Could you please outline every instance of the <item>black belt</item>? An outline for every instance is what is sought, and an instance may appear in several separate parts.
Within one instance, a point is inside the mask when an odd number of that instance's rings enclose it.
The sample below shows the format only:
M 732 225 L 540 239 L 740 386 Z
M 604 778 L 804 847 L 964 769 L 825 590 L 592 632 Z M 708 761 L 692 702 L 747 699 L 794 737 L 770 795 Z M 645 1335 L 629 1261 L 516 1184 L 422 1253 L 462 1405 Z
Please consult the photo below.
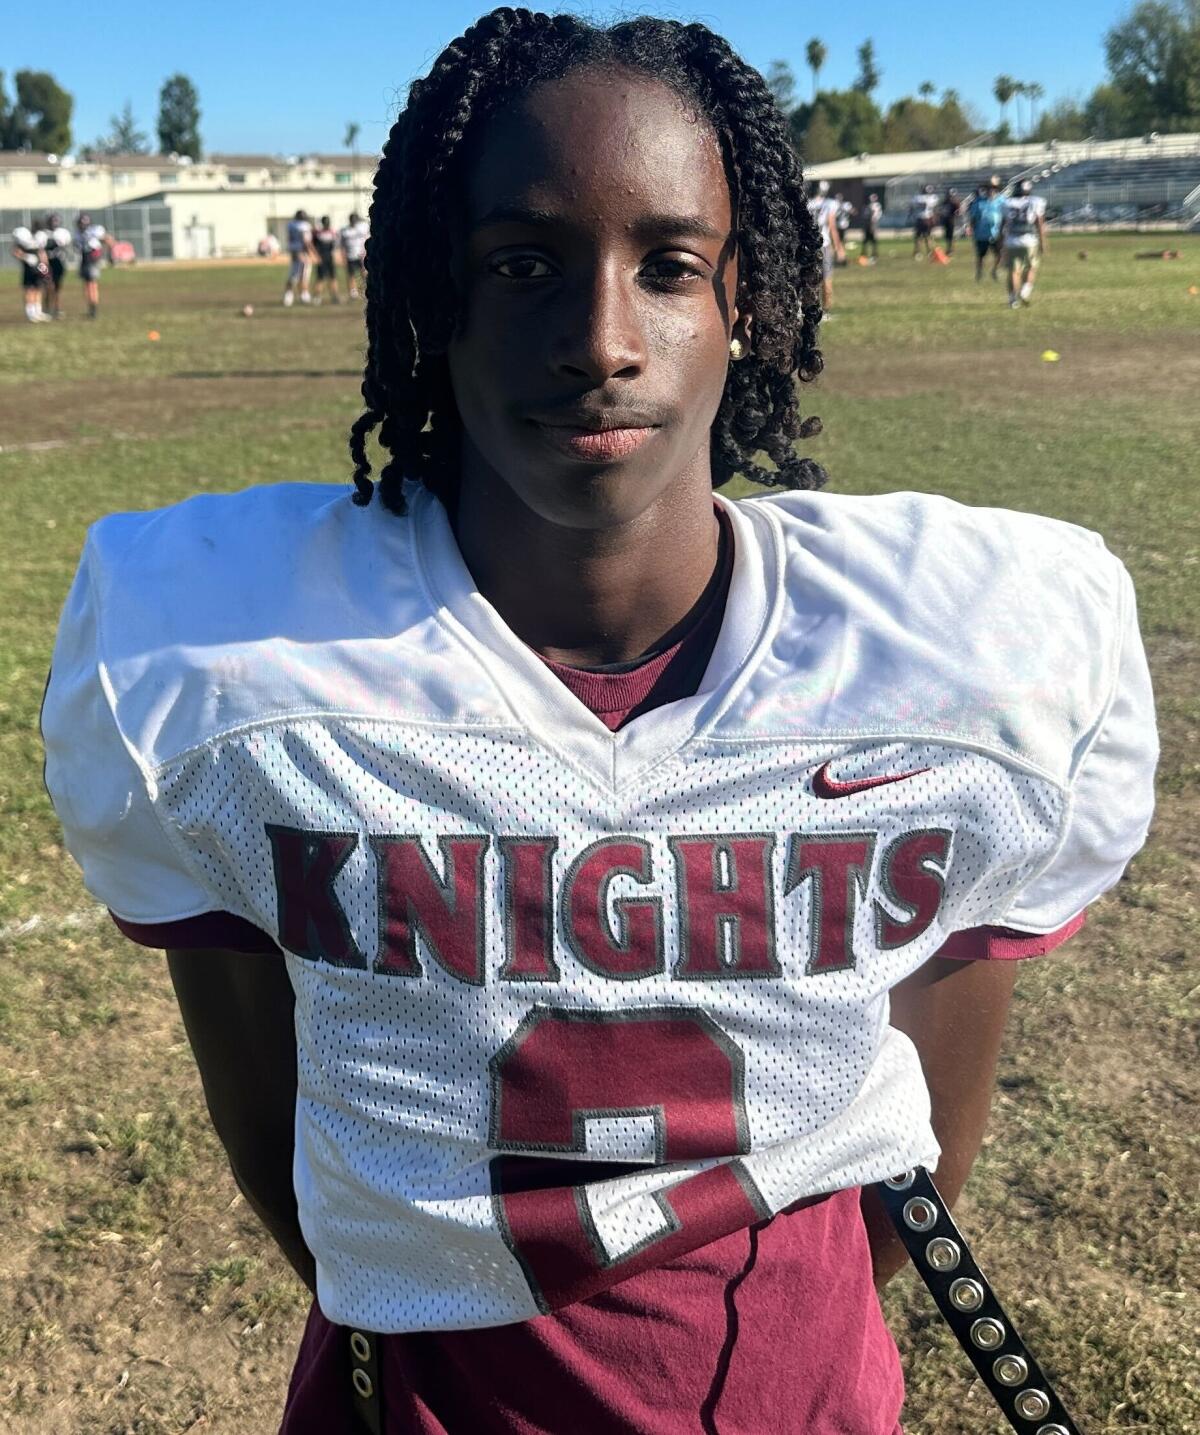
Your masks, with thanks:
M 926 1169 L 921 1167 L 878 1183 L 875 1187 L 911 1259 L 943 1315 L 1010 1424 L 1021 1435 L 1079 1435 L 1079 1431 L 1020 1337 L 977 1264 Z
M 1015 1329 L 977 1264 L 926 1169 L 920 1167 L 876 1184 L 877 1190 L 912 1260 L 940 1310 L 1014 1430 L 1021 1435 L 1079 1435 L 1079 1431 Z M 383 1402 L 376 1335 L 351 1328 L 348 1339 L 355 1435 L 384 1435 Z

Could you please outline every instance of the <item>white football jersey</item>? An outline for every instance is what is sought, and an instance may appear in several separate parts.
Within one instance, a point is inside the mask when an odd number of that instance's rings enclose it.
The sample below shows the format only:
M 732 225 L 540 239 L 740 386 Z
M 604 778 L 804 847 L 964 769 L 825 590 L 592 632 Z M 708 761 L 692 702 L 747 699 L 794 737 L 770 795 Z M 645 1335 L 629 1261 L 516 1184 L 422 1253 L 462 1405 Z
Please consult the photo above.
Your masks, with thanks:
M 369 234 L 369 227 L 366 221 L 361 221 L 356 224 L 348 224 L 341 229 L 340 234 L 341 244 L 346 260 L 360 261 L 364 258 L 366 245 Z
M 610 732 L 510 630 L 470 578 L 440 501 L 411 484 L 407 519 L 322 485 L 287 484 L 106 518 L 93 527 L 63 616 L 43 713 L 49 791 L 91 893 L 128 922 L 160 924 L 220 910 L 247 920 L 279 941 L 295 991 L 298 1094 L 294 1175 L 302 1232 L 316 1259 L 319 1303 L 330 1320 L 381 1332 L 485 1326 L 529 1319 L 815 1195 L 867 1183 L 939 1156 L 917 1050 L 889 1021 L 888 991 L 959 933 L 989 925 L 1059 936 L 1120 874 L 1148 830 L 1157 741 L 1130 577 L 1095 534 L 1062 522 L 907 493 L 867 498 L 798 493 L 726 503 L 736 554 L 724 622 L 700 690 Z
M 1011 238 L 1016 237 L 1036 236 L 1038 217 L 1044 218 L 1046 207 L 1045 197 L 1034 195 L 1010 196 L 1005 203 L 1005 215 L 1006 235 Z

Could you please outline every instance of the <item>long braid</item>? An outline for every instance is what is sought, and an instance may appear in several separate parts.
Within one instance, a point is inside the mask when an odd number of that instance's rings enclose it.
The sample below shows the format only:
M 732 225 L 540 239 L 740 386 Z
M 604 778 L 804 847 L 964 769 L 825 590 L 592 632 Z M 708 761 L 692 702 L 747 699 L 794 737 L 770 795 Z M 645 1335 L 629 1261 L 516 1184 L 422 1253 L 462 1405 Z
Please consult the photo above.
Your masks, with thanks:
M 449 214 L 469 137 L 488 115 L 538 84 L 587 65 L 638 70 L 666 84 L 709 119 L 721 142 L 735 206 L 740 272 L 737 306 L 753 314 L 751 354 L 731 366 L 712 432 L 711 460 L 715 487 L 739 472 L 772 487 L 811 488 L 825 483 L 820 466 L 796 453 L 795 443 L 820 431 L 819 418 L 800 419 L 796 381 L 814 380 L 824 364 L 816 341 L 820 312 L 820 240 L 804 200 L 800 167 L 771 94 L 759 73 L 740 60 L 725 41 L 702 25 L 643 17 L 602 30 L 578 18 L 504 7 L 491 11 L 445 48 L 425 77 L 412 83 L 406 106 L 389 135 L 375 181 L 367 255 L 366 312 L 368 345 L 362 392 L 365 408 L 350 432 L 356 503 L 367 504 L 373 493 L 365 442 L 373 430 L 390 456 L 377 478 L 382 502 L 394 512 L 404 513 L 403 481 L 415 478 L 447 502 L 457 487 L 462 432 L 445 353 L 458 321 L 458 300 L 450 268 Z M 756 452 L 766 453 L 774 470 L 754 463 Z

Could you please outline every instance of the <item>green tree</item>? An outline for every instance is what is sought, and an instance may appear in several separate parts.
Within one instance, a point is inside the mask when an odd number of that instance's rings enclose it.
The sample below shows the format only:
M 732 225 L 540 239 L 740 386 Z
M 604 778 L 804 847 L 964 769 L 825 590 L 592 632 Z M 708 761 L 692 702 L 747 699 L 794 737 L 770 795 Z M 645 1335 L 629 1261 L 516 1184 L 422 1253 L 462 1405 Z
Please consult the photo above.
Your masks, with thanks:
M 99 138 L 91 148 L 96 153 L 101 155 L 144 154 L 149 151 L 148 136 L 138 128 L 132 109 L 131 101 L 127 101 L 121 113 L 110 117 L 110 129 L 108 134 Z
M 859 90 L 852 89 L 843 91 L 821 91 L 813 103 L 799 105 L 790 116 L 789 123 L 796 149 L 806 158 L 810 158 L 814 143 L 810 132 L 819 117 L 821 122 L 817 128 L 817 145 L 824 150 L 832 146 L 837 153 L 829 157 L 880 152 L 883 144 L 882 115 L 873 100 Z
M 1001 124 L 1007 127 L 1007 107 L 1017 90 L 1017 83 L 1012 77 L 1002 73 L 996 77 L 993 86 L 993 95 L 1001 109 Z
M 8 109 L 3 121 L 3 148 L 38 150 L 61 154 L 70 150 L 73 97 L 58 85 L 49 73 L 21 69 L 14 74 L 16 101 L 10 110 L 0 98 L 0 116 Z
M 827 58 L 827 48 L 819 38 L 812 38 L 806 46 L 806 59 L 813 75 L 813 98 L 815 102 L 817 94 L 819 73 Z
M 197 91 L 188 77 L 182 74 L 176 74 L 165 81 L 160 91 L 157 129 L 161 153 L 175 154 L 197 160 L 201 158 L 201 141 L 199 132 L 200 112 Z
M 918 88 L 918 93 L 921 98 L 925 100 L 930 100 L 936 92 L 936 87 L 932 81 L 926 80 L 921 83 Z
M 856 51 L 859 64 L 859 72 L 853 84 L 853 89 L 870 96 L 878 86 L 882 77 L 877 61 L 872 40 L 868 37 Z
M 817 164 L 840 158 L 845 153 L 824 109 L 818 104 L 802 138 L 802 145 L 800 151 L 803 161 L 806 165 Z
M 785 60 L 776 59 L 770 62 L 765 78 L 767 85 L 775 99 L 776 103 L 783 114 L 788 115 L 796 106 L 796 76 L 789 63 Z
M 1105 37 L 1105 51 L 1112 87 L 1122 96 L 1128 119 L 1135 129 L 1187 129 L 1200 119 L 1200 0 L 1142 0 Z
M 1030 137 L 1035 141 L 1044 142 L 1052 140 L 1077 141 L 1085 139 L 1092 132 L 1085 109 L 1075 100 L 1063 99 L 1044 110 L 1036 128 Z
M 963 143 L 971 137 L 972 128 L 958 98 L 950 91 L 937 106 L 924 99 L 902 98 L 889 107 L 883 122 L 883 152 L 895 152 L 947 148 Z
M 1084 107 L 1084 113 L 1087 135 L 1094 135 L 1101 139 L 1119 138 L 1133 133 L 1136 127 L 1127 96 L 1113 84 L 1103 84 L 1095 90 Z

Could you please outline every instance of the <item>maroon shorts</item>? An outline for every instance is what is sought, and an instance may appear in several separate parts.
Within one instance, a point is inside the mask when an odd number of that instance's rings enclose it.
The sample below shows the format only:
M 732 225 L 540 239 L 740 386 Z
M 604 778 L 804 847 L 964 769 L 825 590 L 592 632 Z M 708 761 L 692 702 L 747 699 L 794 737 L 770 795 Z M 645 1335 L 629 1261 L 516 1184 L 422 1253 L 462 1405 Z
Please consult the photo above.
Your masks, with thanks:
M 898 1422 L 904 1391 L 898 1353 L 880 1313 L 856 1191 L 848 1191 L 750 1230 L 737 1232 L 665 1265 L 629 1278 L 599 1295 L 531 1321 L 477 1330 L 384 1335 L 376 1341 L 385 1412 L 384 1435 L 543 1435 L 547 1431 L 589 1435 L 695 1435 L 699 1432 L 769 1432 L 774 1435 L 901 1435 Z M 352 1435 L 348 1328 L 330 1323 L 313 1302 L 292 1376 L 280 1435 Z

